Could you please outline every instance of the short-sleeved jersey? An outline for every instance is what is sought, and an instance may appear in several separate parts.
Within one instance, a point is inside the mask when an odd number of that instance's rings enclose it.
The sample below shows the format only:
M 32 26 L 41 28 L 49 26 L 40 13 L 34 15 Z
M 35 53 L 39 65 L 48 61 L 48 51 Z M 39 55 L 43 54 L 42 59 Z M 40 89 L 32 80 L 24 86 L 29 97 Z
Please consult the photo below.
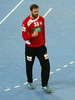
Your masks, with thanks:
M 45 44 L 45 31 L 44 18 L 42 16 L 38 16 L 36 19 L 32 19 L 31 20 L 30 15 L 23 21 L 22 26 L 22 36 L 25 41 L 27 45 L 28 46 L 33 47 L 37 47 L 41 46 Z M 34 31 L 38 31 L 38 36 L 32 37 L 32 35 Z

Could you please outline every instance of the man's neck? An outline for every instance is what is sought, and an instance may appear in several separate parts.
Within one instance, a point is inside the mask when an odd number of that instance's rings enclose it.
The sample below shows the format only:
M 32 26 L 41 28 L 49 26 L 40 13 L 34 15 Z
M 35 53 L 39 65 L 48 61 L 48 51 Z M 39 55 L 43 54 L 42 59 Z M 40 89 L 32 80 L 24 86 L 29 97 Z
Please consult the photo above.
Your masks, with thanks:
M 36 18 L 31 15 L 30 16 L 31 19 L 36 19 L 37 17 Z
M 35 19 L 31 14 L 30 17 L 31 19 Z

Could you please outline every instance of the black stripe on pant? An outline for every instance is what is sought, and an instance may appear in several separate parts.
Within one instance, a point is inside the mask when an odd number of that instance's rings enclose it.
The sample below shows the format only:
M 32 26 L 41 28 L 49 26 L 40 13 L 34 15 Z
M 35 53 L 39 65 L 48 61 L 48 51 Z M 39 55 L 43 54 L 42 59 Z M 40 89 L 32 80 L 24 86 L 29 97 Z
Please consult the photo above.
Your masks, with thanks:
M 47 51 L 47 47 L 46 49 L 45 45 L 38 47 L 30 47 L 26 45 L 25 48 L 25 55 L 26 63 L 26 67 L 27 81 L 29 82 L 33 82 L 33 80 L 32 75 L 33 77 L 32 71 L 35 58 L 36 55 L 39 60 L 41 67 L 41 78 L 42 86 L 46 86 L 48 84 L 50 69 L 50 65 L 48 56 Z

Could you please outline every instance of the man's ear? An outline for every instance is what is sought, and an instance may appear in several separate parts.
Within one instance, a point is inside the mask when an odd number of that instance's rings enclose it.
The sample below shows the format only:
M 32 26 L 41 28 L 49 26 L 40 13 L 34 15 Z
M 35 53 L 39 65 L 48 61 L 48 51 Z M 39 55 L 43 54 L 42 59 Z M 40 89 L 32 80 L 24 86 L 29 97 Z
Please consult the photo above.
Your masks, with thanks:
M 29 11 L 32 13 L 32 10 Z

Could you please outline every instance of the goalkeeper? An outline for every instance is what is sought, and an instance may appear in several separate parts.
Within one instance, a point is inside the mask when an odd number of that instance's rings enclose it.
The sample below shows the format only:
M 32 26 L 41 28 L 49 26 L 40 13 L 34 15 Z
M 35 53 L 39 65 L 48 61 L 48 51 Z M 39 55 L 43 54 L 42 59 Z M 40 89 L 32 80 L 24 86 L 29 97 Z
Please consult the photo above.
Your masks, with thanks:
M 33 73 L 32 75 L 33 66 L 35 58 L 36 55 L 39 60 L 41 67 L 41 75 L 42 89 L 49 93 L 51 93 L 52 92 L 49 87 L 48 84 L 50 70 L 50 66 L 49 59 L 46 46 L 45 45 L 45 30 L 44 19 L 43 17 L 39 15 L 39 6 L 35 4 L 34 4 L 30 6 L 31 15 L 30 15 L 26 18 L 25 19 L 22 24 L 22 36 L 25 41 L 25 51 L 26 67 L 27 79 L 28 83 L 28 87 L 29 89 L 33 89 L 35 88 L 33 82 Z

